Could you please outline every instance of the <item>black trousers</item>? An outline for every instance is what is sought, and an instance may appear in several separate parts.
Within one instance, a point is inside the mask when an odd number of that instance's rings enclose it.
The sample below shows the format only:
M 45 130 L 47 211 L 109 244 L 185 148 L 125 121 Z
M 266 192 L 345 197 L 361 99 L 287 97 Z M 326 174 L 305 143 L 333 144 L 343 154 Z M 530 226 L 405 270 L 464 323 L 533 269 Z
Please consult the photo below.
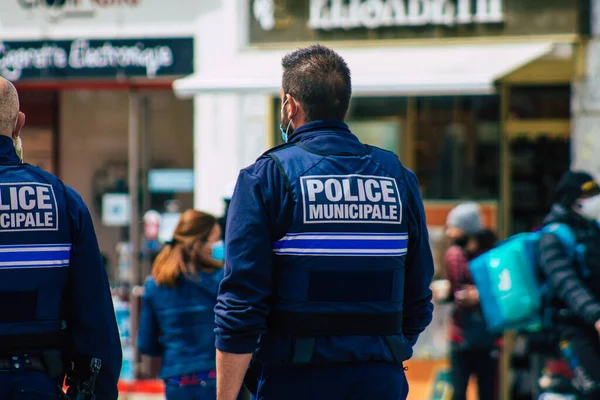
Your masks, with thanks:
M 497 396 L 497 383 L 498 361 L 492 354 L 492 350 L 473 350 L 453 349 L 450 356 L 451 366 L 451 374 L 453 390 L 453 400 L 466 400 L 466 393 L 470 377 L 474 374 L 477 378 L 478 392 L 478 398 L 482 400 L 494 400 Z

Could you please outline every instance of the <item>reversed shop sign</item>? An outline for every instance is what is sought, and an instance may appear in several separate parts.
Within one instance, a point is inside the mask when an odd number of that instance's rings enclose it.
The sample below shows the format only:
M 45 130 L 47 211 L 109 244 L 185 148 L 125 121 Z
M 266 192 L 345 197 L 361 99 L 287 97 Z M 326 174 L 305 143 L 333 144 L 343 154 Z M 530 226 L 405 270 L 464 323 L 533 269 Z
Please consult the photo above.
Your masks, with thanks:
M 443 25 L 452 26 L 457 24 L 486 23 L 495 23 L 502 22 L 504 18 L 502 0 L 357 0 L 310 0 L 310 7 L 309 26 L 313 29 L 355 28 L 360 27 L 372 28 L 398 26 Z
M 88 40 L 84 39 L 51 41 L 0 42 L 0 75 L 12 81 L 28 79 L 127 77 L 137 77 L 144 76 L 151 79 L 163 75 L 185 75 L 193 73 L 193 38 L 165 38 L 163 39 L 129 39 L 107 40 Z
M 544 0 L 335 0 L 252 0 L 248 15 L 248 34 L 250 44 L 261 44 L 307 42 L 364 41 L 414 39 L 496 37 L 567 34 L 589 34 L 590 14 L 586 1 L 549 2 Z
M 384 27 L 404 27 L 430 25 L 444 25 L 449 26 L 469 24 L 499 23 L 504 21 L 503 0 L 309 0 L 309 9 L 308 26 L 312 29 L 330 30 L 335 29 L 349 29 L 362 27 L 372 29 Z M 268 31 L 277 27 L 277 14 L 283 14 L 282 7 L 277 0 L 255 0 L 253 8 L 254 17 L 263 29 Z

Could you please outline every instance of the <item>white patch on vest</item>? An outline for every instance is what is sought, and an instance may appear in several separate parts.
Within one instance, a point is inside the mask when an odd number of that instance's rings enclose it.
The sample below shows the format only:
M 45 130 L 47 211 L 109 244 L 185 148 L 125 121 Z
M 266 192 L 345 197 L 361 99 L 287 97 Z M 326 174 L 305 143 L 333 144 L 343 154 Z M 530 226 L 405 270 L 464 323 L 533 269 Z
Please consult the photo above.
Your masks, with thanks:
M 301 177 L 304 223 L 361 223 L 402 224 L 402 203 L 396 180 L 388 177 L 355 175 L 330 175 Z
M 58 231 L 58 210 L 56 198 L 53 188 L 50 184 L 46 184 L 34 182 L 26 183 L 0 183 L 0 233 L 8 232 L 29 231 Z

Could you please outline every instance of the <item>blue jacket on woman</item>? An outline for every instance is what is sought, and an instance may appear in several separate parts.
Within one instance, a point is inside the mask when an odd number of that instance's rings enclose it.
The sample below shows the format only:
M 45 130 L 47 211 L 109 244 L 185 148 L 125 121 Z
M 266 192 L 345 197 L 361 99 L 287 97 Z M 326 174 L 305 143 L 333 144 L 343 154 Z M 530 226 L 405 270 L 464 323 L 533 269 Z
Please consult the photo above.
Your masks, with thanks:
M 163 358 L 159 375 L 161 379 L 180 376 L 196 372 L 215 370 L 214 306 L 216 302 L 218 288 L 224 272 L 220 269 L 208 274 L 200 272 L 199 279 L 179 278 L 178 287 L 158 286 L 153 278 L 147 277 L 141 311 L 137 346 L 142 354 Z

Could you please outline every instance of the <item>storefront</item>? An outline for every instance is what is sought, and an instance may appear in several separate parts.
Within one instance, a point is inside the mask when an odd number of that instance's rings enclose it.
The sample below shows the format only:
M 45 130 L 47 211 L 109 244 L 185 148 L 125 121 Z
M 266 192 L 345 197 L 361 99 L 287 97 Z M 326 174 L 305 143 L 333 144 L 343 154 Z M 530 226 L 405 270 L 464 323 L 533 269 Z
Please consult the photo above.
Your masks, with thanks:
M 307 43 L 322 42 L 334 47 L 346 58 L 352 70 L 354 97 L 348 117 L 349 126 L 364 140 L 398 152 L 405 165 L 418 172 L 425 199 L 445 202 L 465 198 L 501 202 L 502 207 L 497 210 L 499 228 L 503 234 L 530 229 L 540 222 L 555 178 L 569 163 L 571 82 L 584 72 L 582 40 L 588 31 L 588 2 L 495 0 L 475 1 L 340 1 L 308 0 L 301 2 L 256 0 L 247 5 L 225 5 L 210 15 L 212 25 L 198 28 L 216 33 L 215 19 L 228 30 L 219 43 L 219 60 L 211 59 L 216 43 L 201 43 L 210 49 L 197 57 L 200 72 L 174 83 L 175 90 L 181 97 L 198 95 L 197 114 L 220 103 L 227 108 L 227 130 L 217 113 L 195 126 L 196 139 L 209 141 L 231 158 L 221 176 L 198 180 L 199 185 L 213 186 L 213 182 L 233 179 L 237 170 L 253 160 L 265 146 L 278 143 L 277 125 L 279 116 L 280 58 L 288 51 Z M 207 190 L 197 196 L 197 206 L 218 210 L 218 197 Z M 221 126 L 227 133 L 217 140 L 211 126 Z M 511 166 L 508 161 L 509 147 L 514 157 Z M 199 159 L 196 166 L 199 176 L 202 163 Z
M 221 7 L 198 19 L 198 36 L 203 52 L 196 55 L 197 73 L 175 82 L 174 91 L 181 97 L 195 97 L 195 139 L 203 145 L 196 160 L 196 207 L 220 212 L 220 198 L 211 188 L 235 178 L 239 169 L 253 162 L 265 148 L 281 142 L 279 135 L 281 57 L 288 51 L 316 41 L 333 47 L 346 59 L 352 71 L 353 97 L 347 119 L 351 129 L 364 141 L 396 152 L 405 165 L 417 172 L 425 201 L 438 274 L 444 248 L 443 227 L 448 209 L 463 199 L 476 199 L 484 204 L 487 223 L 503 236 L 535 227 L 549 208 L 552 188 L 560 175 L 570 164 L 571 103 L 572 83 L 585 74 L 585 41 L 589 31 L 589 1 L 531 0 L 306 0 L 302 1 L 257 0 L 223 2 Z M 447 352 L 443 320 L 439 321 L 417 357 L 442 357 Z M 216 164 L 223 166 L 218 172 L 209 167 Z M 216 36 L 222 39 L 217 42 L 207 38 Z
M 200 9 L 192 9 L 183 1 L 174 1 L 165 10 L 153 1 L 97 2 L 66 1 L 58 2 L 7 0 L 0 11 L 0 75 L 14 82 L 20 92 L 22 107 L 28 118 L 23 134 L 26 161 L 56 174 L 80 193 L 91 211 L 99 241 L 113 284 L 128 279 L 133 268 L 119 268 L 118 243 L 129 241 L 129 220 L 140 221 L 139 215 L 149 208 L 163 209 L 165 200 L 176 197 L 184 208 L 193 206 L 192 193 L 151 195 L 147 184 L 149 171 L 153 169 L 193 169 L 193 101 L 176 99 L 171 89 L 173 80 L 194 72 L 194 19 Z M 126 193 L 131 190 L 128 205 L 107 218 L 106 193 Z M 141 236 L 139 223 L 131 226 L 132 238 Z

